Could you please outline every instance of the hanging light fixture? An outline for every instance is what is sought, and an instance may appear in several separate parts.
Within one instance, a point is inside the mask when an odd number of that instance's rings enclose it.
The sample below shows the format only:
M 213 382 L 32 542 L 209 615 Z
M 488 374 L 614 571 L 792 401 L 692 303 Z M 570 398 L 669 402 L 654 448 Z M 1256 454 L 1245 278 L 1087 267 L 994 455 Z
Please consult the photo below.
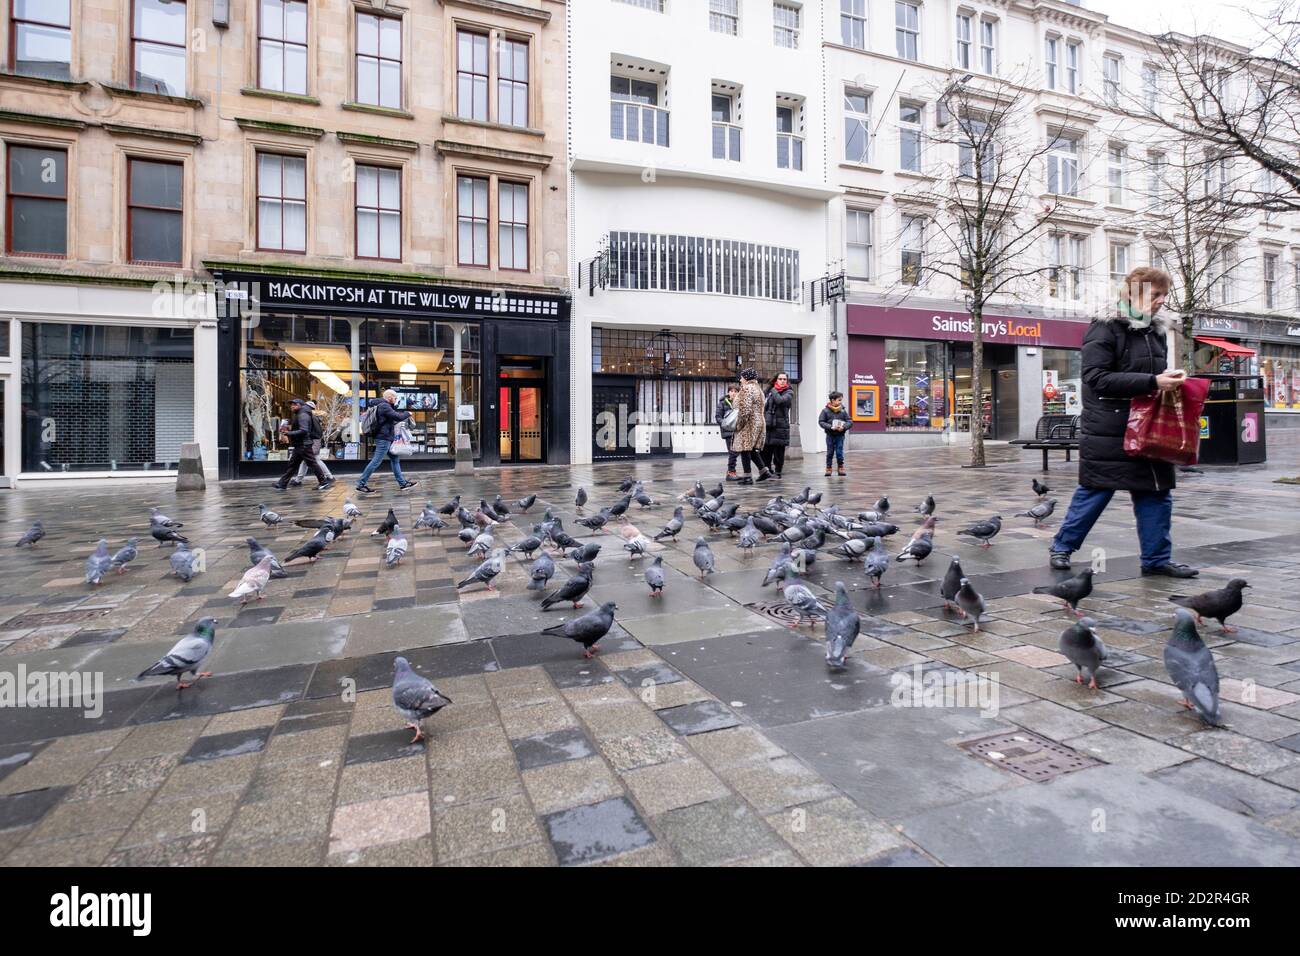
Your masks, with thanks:
M 308 371 L 326 386 L 342 396 L 350 393 L 351 389 L 338 375 L 331 371 L 325 362 L 318 360 L 309 362 Z
M 727 340 L 728 346 L 724 355 L 724 359 L 734 362 L 734 367 L 738 370 L 744 367 L 745 361 L 745 354 L 748 350 L 749 344 L 745 336 L 740 333 L 735 333 Z
M 400 383 L 404 386 L 410 386 L 415 384 L 417 375 L 419 370 L 415 364 L 408 360 L 401 365 L 399 370 L 400 374 Z
M 669 329 L 662 329 L 648 340 L 645 350 L 646 361 L 660 363 L 659 371 L 666 376 L 671 373 L 674 363 L 681 364 L 686 361 L 686 349 L 682 340 Z

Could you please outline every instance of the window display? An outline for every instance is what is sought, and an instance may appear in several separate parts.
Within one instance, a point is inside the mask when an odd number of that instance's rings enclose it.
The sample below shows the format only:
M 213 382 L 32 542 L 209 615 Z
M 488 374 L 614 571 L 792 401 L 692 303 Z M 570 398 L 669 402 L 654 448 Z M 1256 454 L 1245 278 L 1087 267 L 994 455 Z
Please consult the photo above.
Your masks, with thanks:
M 947 397 L 945 393 L 945 347 L 943 343 L 906 340 L 886 339 L 885 344 L 885 393 L 883 397 L 886 427 L 891 430 L 929 430 L 943 427 L 947 413 Z
M 1266 402 L 1269 407 L 1277 409 L 1300 409 L 1300 345 L 1273 344 L 1264 342 L 1260 351 L 1260 373 L 1264 376 L 1266 385 Z
M 1079 415 L 1082 411 L 1081 368 L 1081 351 L 1074 350 L 1045 348 L 1042 352 L 1042 411 L 1043 415 L 1056 414 Z

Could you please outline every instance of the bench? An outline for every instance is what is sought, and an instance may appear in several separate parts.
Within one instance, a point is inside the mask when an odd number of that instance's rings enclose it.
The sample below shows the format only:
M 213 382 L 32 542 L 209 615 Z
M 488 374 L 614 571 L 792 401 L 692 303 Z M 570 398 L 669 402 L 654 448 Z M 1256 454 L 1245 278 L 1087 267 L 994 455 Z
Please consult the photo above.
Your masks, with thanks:
M 1072 460 L 1072 452 L 1079 448 L 1079 415 L 1043 415 L 1037 422 L 1034 439 L 1019 439 L 1009 443 L 1023 448 L 1043 451 L 1043 472 L 1049 471 L 1049 451 L 1064 449 L 1067 463 Z

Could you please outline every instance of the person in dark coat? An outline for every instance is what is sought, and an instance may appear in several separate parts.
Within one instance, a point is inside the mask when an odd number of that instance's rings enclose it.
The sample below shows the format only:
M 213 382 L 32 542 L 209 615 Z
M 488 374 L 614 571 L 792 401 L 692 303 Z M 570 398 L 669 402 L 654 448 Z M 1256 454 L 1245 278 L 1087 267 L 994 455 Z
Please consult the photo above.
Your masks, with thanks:
M 736 421 L 732 421 L 728 428 L 727 420 L 735 408 L 735 400 L 740 389 L 739 385 L 733 384 L 728 386 L 726 394 L 719 400 L 715 410 L 715 421 L 719 426 L 722 437 L 728 449 L 727 480 L 732 481 L 738 480 L 736 468 L 738 452 L 732 448 L 732 440 L 736 430 Z
M 794 394 L 786 374 L 782 372 L 774 377 L 765 397 L 764 413 L 766 432 L 766 443 L 762 452 L 763 462 L 774 478 L 781 479 L 786 449 L 790 438 L 790 417 Z
M 852 427 L 852 421 L 843 403 L 843 393 L 835 391 L 830 393 L 827 404 L 820 413 L 818 423 L 820 428 L 825 432 L 827 444 L 825 468 L 825 475 L 829 477 L 832 473 L 832 463 L 837 459 L 839 476 L 845 476 L 844 454 L 845 436 Z
M 398 397 L 396 391 L 390 389 L 385 391 L 376 405 L 375 427 L 372 436 L 375 446 L 372 458 L 360 476 L 356 488 L 358 492 L 369 494 L 376 491 L 368 486 L 368 480 L 386 458 L 390 461 L 394 477 L 398 483 L 400 489 L 406 489 L 416 485 L 417 481 L 408 481 L 404 478 L 399 457 L 388 453 L 395 439 L 395 426 L 411 417 L 410 411 L 397 411 L 393 406 Z
M 295 398 L 290 401 L 290 427 L 286 434 L 292 449 L 287 470 L 274 485 L 279 490 L 286 490 L 289 482 L 304 462 L 318 480 L 318 490 L 325 490 L 333 484 L 334 479 L 325 473 L 313 449 L 311 438 L 313 422 L 311 412 L 302 399 Z
M 1196 577 L 1197 570 L 1172 561 L 1171 524 L 1175 475 L 1173 464 L 1128 455 L 1122 447 L 1132 399 L 1164 389 L 1176 389 L 1187 375 L 1183 370 L 1167 371 L 1166 324 L 1158 316 L 1170 288 L 1171 277 L 1159 269 L 1144 267 L 1133 270 L 1125 279 L 1114 312 L 1094 318 L 1085 335 L 1082 351 L 1083 410 L 1081 423 L 1079 485 L 1051 546 L 1051 567 L 1068 571 L 1071 554 L 1080 548 L 1091 529 L 1118 490 L 1130 492 L 1141 546 L 1142 574 L 1182 578 Z
M 312 429 L 309 437 L 311 442 L 313 451 L 321 468 L 328 480 L 334 478 L 327 464 L 321 457 L 323 444 L 324 432 L 320 418 L 317 414 L 317 407 L 314 401 L 308 399 L 304 404 L 311 416 Z M 295 477 L 289 482 L 290 486 L 296 487 L 302 484 L 308 470 L 305 460 L 300 466 Z

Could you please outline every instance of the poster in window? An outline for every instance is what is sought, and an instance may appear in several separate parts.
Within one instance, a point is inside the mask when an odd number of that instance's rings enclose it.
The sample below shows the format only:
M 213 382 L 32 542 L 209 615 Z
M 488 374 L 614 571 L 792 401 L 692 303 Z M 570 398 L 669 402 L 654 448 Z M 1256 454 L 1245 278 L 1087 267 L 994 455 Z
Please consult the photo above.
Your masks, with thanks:
M 880 390 L 878 385 L 852 385 L 851 389 L 852 393 L 852 406 L 851 411 L 853 420 L 857 422 L 880 422 L 879 396 Z

